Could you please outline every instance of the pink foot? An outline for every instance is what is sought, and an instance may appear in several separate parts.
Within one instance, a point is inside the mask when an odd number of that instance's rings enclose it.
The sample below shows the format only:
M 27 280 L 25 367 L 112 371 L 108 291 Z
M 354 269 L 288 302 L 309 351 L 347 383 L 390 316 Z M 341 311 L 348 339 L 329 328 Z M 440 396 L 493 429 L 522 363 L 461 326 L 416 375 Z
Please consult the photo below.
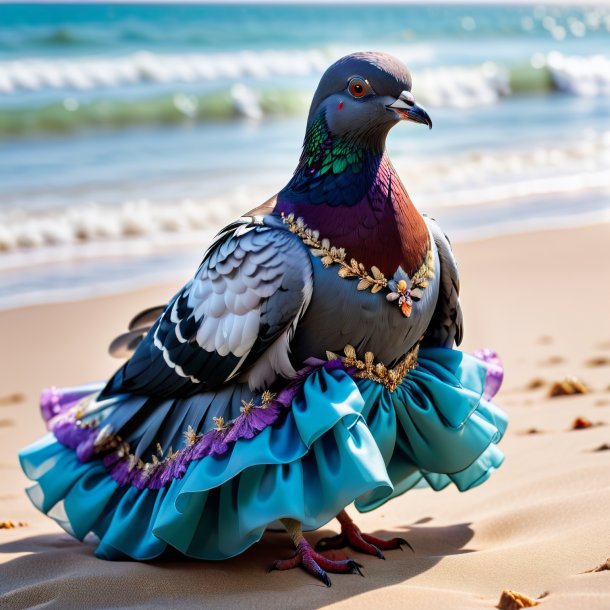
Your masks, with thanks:
M 362 532 L 354 523 L 344 510 L 336 516 L 341 525 L 341 533 L 335 536 L 323 539 L 318 542 L 316 546 L 316 551 L 323 551 L 341 548 L 348 546 L 357 551 L 367 554 L 374 555 L 385 560 L 382 550 L 387 550 L 402 549 L 403 544 L 407 546 L 413 551 L 412 547 L 404 538 L 395 538 L 388 540 L 382 539 Z
M 331 581 L 326 572 L 346 574 L 359 573 L 362 577 L 361 565 L 350 559 L 335 561 L 329 559 L 315 552 L 309 543 L 303 538 L 298 544 L 296 548 L 296 553 L 292 558 L 275 561 L 268 571 L 279 570 L 287 570 L 301 566 L 305 571 L 324 582 L 326 586 L 331 587 Z

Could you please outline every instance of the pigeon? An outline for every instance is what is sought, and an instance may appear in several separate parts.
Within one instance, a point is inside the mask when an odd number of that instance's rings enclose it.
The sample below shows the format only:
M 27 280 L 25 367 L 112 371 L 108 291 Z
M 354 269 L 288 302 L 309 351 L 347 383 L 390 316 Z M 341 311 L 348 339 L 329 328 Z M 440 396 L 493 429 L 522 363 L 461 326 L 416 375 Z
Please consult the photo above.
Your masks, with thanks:
M 219 231 L 192 278 L 164 305 L 141 311 L 110 347 L 111 354 L 127 359 L 108 381 L 88 386 L 43 390 L 40 407 L 50 433 L 20 453 L 21 467 L 35 483 L 27 492 L 35 505 L 80 540 L 92 531 L 100 540 L 95 554 L 103 558 L 149 560 L 177 551 L 193 558 L 222 560 L 236 555 L 258 542 L 266 530 L 285 529 L 294 546 L 294 554 L 273 562 L 272 571 L 301 567 L 330 587 L 329 573 L 362 574 L 361 565 L 353 559 L 331 559 L 327 551 L 345 547 L 382 558 L 385 552 L 410 544 L 399 535 L 387 540 L 361 532 L 345 509 L 353 503 L 357 511 L 370 511 L 415 487 L 428 486 L 439 491 L 451 483 L 463 491 L 482 483 L 504 460 L 497 444 L 506 430 L 507 416 L 492 400 L 502 381 L 502 363 L 491 349 L 472 355 L 458 351 L 463 332 L 458 270 L 449 240 L 435 221 L 417 211 L 389 158 L 385 141 L 392 127 L 407 121 L 433 128 L 428 112 L 414 100 L 411 74 L 401 62 L 384 52 L 357 52 L 339 59 L 324 72 L 310 106 L 301 156 L 292 177 L 278 194 Z M 337 518 L 341 532 L 312 546 L 303 533 L 320 527 Z

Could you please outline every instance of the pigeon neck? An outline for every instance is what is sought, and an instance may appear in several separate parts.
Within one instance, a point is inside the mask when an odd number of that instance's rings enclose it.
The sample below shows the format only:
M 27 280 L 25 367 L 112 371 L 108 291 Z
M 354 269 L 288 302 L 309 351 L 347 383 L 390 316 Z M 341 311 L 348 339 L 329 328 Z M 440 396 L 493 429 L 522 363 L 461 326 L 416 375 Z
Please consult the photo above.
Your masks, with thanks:
M 400 267 L 407 272 L 412 272 L 420 266 L 428 248 L 428 233 L 424 220 L 413 205 L 384 148 L 363 148 L 351 142 L 333 137 L 323 120 L 313 122 L 307 134 L 300 162 L 290 182 L 278 195 L 274 213 L 293 214 L 297 217 L 302 217 L 307 225 L 331 241 L 332 245 L 345 248 L 349 254 L 370 268 L 375 264 L 389 277 Z
M 282 198 L 297 201 L 308 201 L 313 204 L 324 203 L 333 206 L 351 206 L 357 204 L 366 193 L 374 180 L 385 151 L 385 139 L 378 141 L 372 139 L 364 146 L 359 140 L 335 136 L 330 132 L 323 113 L 311 122 L 307 130 L 299 163 L 291 180 L 281 193 Z

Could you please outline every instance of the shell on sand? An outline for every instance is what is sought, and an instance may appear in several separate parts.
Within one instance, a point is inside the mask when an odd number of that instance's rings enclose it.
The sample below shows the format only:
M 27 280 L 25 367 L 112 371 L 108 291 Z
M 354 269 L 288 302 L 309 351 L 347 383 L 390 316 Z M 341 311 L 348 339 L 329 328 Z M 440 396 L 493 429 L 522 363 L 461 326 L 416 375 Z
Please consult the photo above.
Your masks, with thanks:
M 518 609 L 533 607 L 539 605 L 539 602 L 519 593 L 508 589 L 503 590 L 497 607 L 501 610 L 520 610 Z
M 5 521 L 0 521 L 0 529 L 13 529 L 17 527 L 23 527 L 27 526 L 27 522 L 23 521 L 15 522 L 8 520 L 3 520 Z
M 576 418 L 573 422 L 571 426 L 572 430 L 579 430 L 589 428 L 594 425 L 585 417 L 581 416 Z
M 549 396 L 554 397 L 579 394 L 588 394 L 590 391 L 586 384 L 576 377 L 568 377 L 562 380 L 554 382 L 549 389 Z

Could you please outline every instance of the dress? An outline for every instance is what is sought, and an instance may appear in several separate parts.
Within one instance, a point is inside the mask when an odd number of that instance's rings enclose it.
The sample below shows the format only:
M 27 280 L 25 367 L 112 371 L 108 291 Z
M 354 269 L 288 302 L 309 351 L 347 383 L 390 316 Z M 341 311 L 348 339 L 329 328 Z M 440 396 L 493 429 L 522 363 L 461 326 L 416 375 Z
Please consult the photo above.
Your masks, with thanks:
M 429 486 L 438 491 L 453 483 L 463 492 L 482 483 L 503 462 L 503 454 L 496 446 L 506 429 L 507 417 L 491 400 L 501 385 L 502 367 L 494 353 L 486 350 L 470 355 L 448 347 L 432 347 L 418 341 L 400 358 L 378 363 L 373 354 L 346 345 L 343 353 L 315 354 L 304 361 L 291 380 L 279 380 L 263 391 L 252 391 L 244 381 L 176 398 L 125 393 L 99 399 L 105 383 L 66 389 L 45 389 L 40 405 L 50 433 L 20 452 L 21 467 L 34 484 L 27 492 L 33 504 L 79 540 L 92 531 L 99 539 L 96 555 L 108 559 L 152 560 L 174 549 L 193 558 L 220 560 L 242 553 L 283 517 L 298 520 L 306 531 L 322 527 L 352 501 L 360 512 L 372 510 L 415 487 Z M 380 308 L 395 308 L 393 293 L 387 297 L 368 294 L 366 298 L 380 299 Z M 310 256 L 316 273 L 327 273 L 314 249 Z

